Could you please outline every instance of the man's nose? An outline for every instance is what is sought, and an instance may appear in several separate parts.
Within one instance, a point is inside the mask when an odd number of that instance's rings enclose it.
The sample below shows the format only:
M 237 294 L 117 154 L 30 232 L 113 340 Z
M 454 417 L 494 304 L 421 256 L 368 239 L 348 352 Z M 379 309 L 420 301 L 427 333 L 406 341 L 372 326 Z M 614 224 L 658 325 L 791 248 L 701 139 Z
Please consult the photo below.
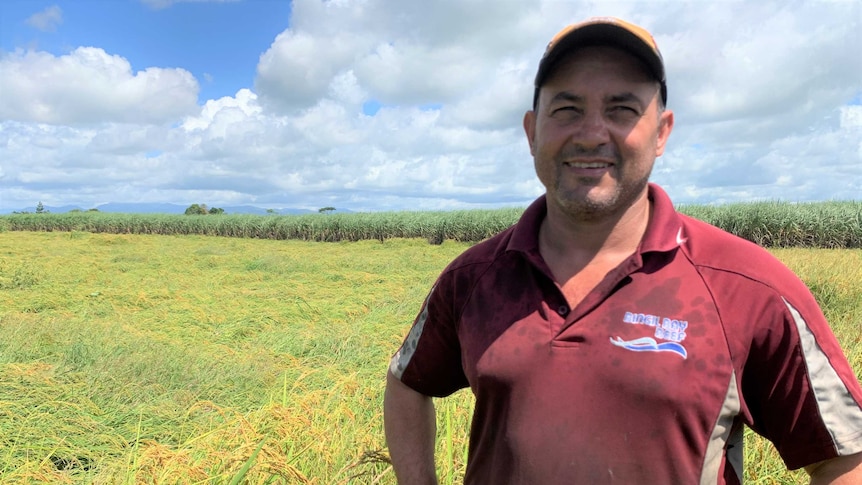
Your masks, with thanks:
M 607 143 L 611 140 L 606 120 L 602 113 L 597 110 L 590 110 L 585 113 L 577 128 L 572 134 L 572 142 L 585 148 L 594 148 Z

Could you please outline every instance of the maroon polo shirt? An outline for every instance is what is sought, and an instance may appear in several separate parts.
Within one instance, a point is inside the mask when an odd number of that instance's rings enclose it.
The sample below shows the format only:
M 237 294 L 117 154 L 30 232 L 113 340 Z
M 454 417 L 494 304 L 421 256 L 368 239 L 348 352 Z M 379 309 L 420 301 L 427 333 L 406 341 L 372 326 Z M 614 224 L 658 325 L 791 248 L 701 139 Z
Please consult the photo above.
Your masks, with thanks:
M 532 203 L 515 226 L 467 250 L 443 270 L 401 348 L 393 358 L 389 370 L 410 388 L 430 396 L 445 396 L 469 385 L 476 398 L 465 483 L 469 485 L 508 484 L 736 484 L 742 481 L 742 427 L 746 424 L 772 441 L 791 470 L 835 456 L 862 451 L 862 390 L 811 293 L 794 274 L 762 248 L 675 211 L 669 198 L 657 185 L 649 185 L 653 215 L 637 252 L 617 267 L 575 308 L 570 308 L 538 250 L 538 230 L 547 210 L 544 197 Z

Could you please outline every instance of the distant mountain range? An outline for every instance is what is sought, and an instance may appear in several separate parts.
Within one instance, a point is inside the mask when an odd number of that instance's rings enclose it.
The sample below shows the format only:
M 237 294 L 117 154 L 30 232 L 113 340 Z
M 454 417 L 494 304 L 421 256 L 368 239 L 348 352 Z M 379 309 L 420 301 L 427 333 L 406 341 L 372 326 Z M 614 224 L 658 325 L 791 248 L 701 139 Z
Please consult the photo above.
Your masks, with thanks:
M 183 214 L 189 206 L 184 205 L 161 203 L 107 203 L 95 207 L 99 212 L 120 213 L 165 214 Z M 264 215 L 271 213 L 265 208 L 245 205 L 246 206 L 218 207 L 224 209 L 225 214 L 241 214 Z M 275 214 L 286 215 L 313 214 L 319 211 L 304 209 L 282 208 L 273 210 Z M 90 209 L 72 205 L 55 207 L 43 206 L 44 210 L 53 213 L 63 213 L 75 210 L 84 211 Z M 14 212 L 36 212 L 36 206 L 19 209 Z M 344 213 L 353 212 L 345 209 L 337 209 L 331 212 Z M 0 210 L 0 214 L 11 214 L 13 210 Z

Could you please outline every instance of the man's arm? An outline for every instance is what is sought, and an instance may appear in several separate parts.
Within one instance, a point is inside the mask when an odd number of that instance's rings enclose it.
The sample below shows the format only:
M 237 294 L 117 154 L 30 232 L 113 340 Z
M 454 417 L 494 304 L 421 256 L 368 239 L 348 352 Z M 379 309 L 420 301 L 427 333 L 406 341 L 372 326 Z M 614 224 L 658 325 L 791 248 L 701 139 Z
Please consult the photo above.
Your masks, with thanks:
M 810 485 L 855 485 L 862 484 L 862 453 L 857 453 L 852 455 L 842 456 L 822 461 L 812 465 L 805 467 L 805 469 L 811 477 Z
M 386 440 L 392 464 L 399 484 L 410 485 L 437 485 L 434 454 L 436 431 L 436 418 L 434 405 L 431 397 L 418 393 L 401 382 L 389 372 L 387 376 L 387 382 L 384 398 L 384 423 Z

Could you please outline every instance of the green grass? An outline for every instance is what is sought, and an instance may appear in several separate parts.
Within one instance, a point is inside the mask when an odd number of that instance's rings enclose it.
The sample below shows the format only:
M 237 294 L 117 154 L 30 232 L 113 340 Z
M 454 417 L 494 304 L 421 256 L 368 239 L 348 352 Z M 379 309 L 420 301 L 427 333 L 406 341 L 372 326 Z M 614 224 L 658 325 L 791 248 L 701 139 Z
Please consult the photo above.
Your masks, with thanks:
M 386 367 L 438 272 L 469 244 L 450 242 L 432 246 L 424 239 L 323 243 L 195 236 L 170 236 L 13 231 L 0 234 L 0 451 L 0 483 L 233 483 L 394 484 L 394 477 L 385 459 L 381 411 Z M 862 318 L 862 251 L 786 249 L 775 252 L 810 283 L 821 300 L 858 374 L 862 376 L 859 322 Z M 442 483 L 460 483 L 463 477 L 471 402 L 469 392 L 438 402 L 438 468 Z M 747 477 L 750 483 L 803 483 L 800 475 L 786 473 L 770 448 L 749 436 Z
M 7 232 L 0 239 L 0 421 L 0 482 L 137 483 L 230 483 L 261 447 L 244 480 L 263 484 L 270 478 L 299 483 L 369 483 L 386 471 L 387 464 L 363 459 L 382 449 L 381 394 L 388 360 L 443 263 L 463 250 L 458 244 L 429 245 L 423 240 L 331 244 L 203 237 Z

